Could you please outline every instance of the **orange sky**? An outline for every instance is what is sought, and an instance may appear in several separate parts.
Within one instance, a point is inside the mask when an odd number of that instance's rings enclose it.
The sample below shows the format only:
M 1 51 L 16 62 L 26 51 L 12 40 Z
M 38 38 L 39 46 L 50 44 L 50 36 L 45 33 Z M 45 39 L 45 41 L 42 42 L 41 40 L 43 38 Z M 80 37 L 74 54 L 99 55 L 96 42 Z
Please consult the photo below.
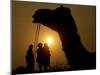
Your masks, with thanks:
M 44 9 L 48 8 L 50 9 L 54 9 L 60 6 L 62 4 L 52 4 L 42 3 L 26 2 L 14 2 L 16 1 L 12 2 L 12 68 L 14 69 L 20 66 L 25 66 L 25 55 L 29 45 L 32 44 L 34 44 L 35 33 L 36 29 L 36 25 L 33 23 L 32 22 L 32 16 L 35 12 L 36 10 L 40 9 Z M 81 38 L 81 40 L 83 44 L 90 52 L 94 52 L 96 49 L 96 31 L 95 33 L 96 25 L 96 17 L 95 6 L 88 6 L 72 5 L 64 5 L 64 7 L 69 7 L 71 10 L 73 16 L 76 22 L 78 30 L 78 32 Z M 51 57 L 51 65 L 54 66 L 63 66 L 67 65 L 67 61 L 64 55 L 64 52 L 62 51 L 62 47 L 61 43 L 60 38 L 57 32 L 52 30 L 51 29 L 46 27 L 42 25 L 40 30 L 39 41 L 45 43 L 48 36 L 52 37 L 53 41 L 53 42 L 50 47 Z

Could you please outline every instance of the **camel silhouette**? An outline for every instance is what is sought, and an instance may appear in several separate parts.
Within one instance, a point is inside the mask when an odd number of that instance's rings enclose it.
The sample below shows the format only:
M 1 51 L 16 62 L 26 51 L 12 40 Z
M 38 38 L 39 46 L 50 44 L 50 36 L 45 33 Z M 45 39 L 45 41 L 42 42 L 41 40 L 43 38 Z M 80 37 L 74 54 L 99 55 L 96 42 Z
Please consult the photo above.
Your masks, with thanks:
M 35 12 L 36 13 L 32 15 L 32 18 L 34 18 L 33 23 L 39 23 L 43 24 L 43 25 L 48 27 L 58 32 L 59 36 L 60 36 L 63 48 L 64 54 L 65 52 L 66 57 L 68 60 L 69 65 L 71 65 L 70 71 L 71 70 L 78 70 L 91 69 L 95 69 L 96 67 L 96 52 L 92 53 L 89 53 L 86 49 L 82 44 L 80 38 L 80 37 L 77 32 L 78 32 L 75 21 L 71 13 L 71 10 L 69 8 L 65 7 L 64 8 L 61 4 L 61 6 L 53 10 L 47 9 L 39 9 Z

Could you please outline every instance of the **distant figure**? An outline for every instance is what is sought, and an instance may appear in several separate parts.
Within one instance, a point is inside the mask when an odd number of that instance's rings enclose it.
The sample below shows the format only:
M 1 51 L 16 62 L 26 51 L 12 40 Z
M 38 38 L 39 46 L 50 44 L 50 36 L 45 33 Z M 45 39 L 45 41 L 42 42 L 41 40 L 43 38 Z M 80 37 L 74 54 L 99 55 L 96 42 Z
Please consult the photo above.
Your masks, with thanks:
M 26 63 L 27 67 L 26 65 L 26 69 L 28 72 L 32 72 L 33 71 L 34 63 L 34 55 L 32 51 L 33 47 L 33 45 L 30 45 L 28 50 L 27 51 L 25 58 L 26 59 Z
M 42 43 L 40 43 L 38 44 L 37 55 L 37 60 L 36 60 L 39 66 L 39 71 L 42 71 L 43 61 L 44 57 L 43 56 L 43 50 Z
M 45 43 L 43 48 L 44 56 L 44 69 L 47 70 L 48 70 L 48 66 L 50 69 L 50 56 L 51 56 L 48 45 L 49 44 Z

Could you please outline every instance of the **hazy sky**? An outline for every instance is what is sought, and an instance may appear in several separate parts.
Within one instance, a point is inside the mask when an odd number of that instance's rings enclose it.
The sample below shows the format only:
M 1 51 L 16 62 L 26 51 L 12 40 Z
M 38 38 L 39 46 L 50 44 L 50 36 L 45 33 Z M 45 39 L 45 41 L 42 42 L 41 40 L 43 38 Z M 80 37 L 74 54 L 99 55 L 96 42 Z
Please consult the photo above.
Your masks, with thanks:
M 36 25 L 32 23 L 32 16 L 35 12 L 36 10 L 41 9 L 54 9 L 60 6 L 62 4 L 52 4 L 42 3 L 26 2 L 14 2 L 16 1 L 12 2 L 12 68 L 14 69 L 20 66 L 25 66 L 25 57 L 27 49 L 30 44 L 34 44 L 34 41 L 36 29 Z M 96 50 L 96 10 L 95 6 L 88 6 L 72 5 L 67 5 L 67 4 L 63 6 L 65 7 L 69 7 L 77 25 L 79 35 L 80 35 L 81 40 L 83 44 L 88 50 L 88 51 L 93 52 Z M 64 55 L 64 52 L 62 51 L 62 47 L 59 35 L 58 33 L 42 25 L 40 30 L 39 41 L 45 43 L 47 38 L 50 37 L 53 39 L 53 43 L 50 45 L 51 59 L 51 65 L 54 66 L 63 66 L 67 65 L 67 61 Z

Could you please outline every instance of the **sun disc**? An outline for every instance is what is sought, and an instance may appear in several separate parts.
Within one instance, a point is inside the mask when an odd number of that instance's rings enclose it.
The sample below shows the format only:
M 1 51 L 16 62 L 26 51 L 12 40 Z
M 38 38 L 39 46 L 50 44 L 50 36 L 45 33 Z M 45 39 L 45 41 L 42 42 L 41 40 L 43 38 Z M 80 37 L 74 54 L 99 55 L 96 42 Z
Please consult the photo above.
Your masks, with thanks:
M 48 37 L 47 40 L 47 42 L 49 45 L 53 43 L 53 39 L 50 37 Z

